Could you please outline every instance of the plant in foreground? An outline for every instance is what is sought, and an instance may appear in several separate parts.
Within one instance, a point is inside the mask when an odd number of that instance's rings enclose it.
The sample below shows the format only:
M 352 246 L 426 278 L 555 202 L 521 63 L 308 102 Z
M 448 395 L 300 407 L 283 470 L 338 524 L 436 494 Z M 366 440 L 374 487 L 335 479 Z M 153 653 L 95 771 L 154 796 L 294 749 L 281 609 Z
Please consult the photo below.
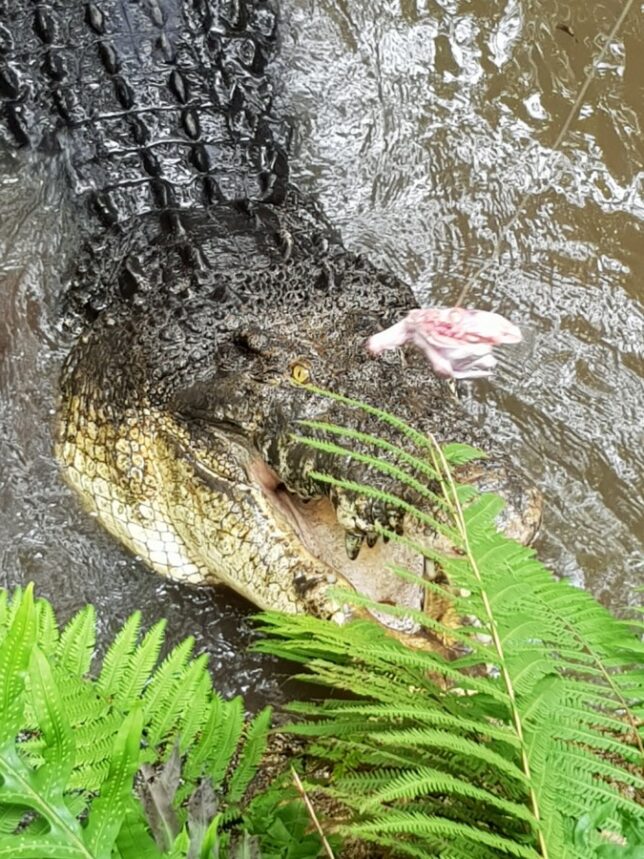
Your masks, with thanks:
M 320 840 L 310 830 L 308 814 L 288 781 L 247 799 L 248 792 L 267 745 L 270 712 L 267 708 L 246 723 L 240 697 L 226 702 L 213 691 L 205 657 L 191 657 L 193 642 L 185 639 L 158 665 L 165 623 L 159 622 L 141 637 L 139 613 L 128 619 L 106 655 L 97 678 L 88 675 L 94 649 L 94 611 L 88 605 L 61 631 L 48 601 L 33 599 L 31 586 L 22 592 L 0 592 L 0 857 L 32 859 L 220 859 L 312 859 L 320 854 Z
M 503 503 L 495 495 L 478 495 L 468 486 L 455 483 L 450 467 L 481 454 L 462 445 L 439 446 L 387 413 L 340 397 L 346 405 L 366 409 L 400 431 L 404 443 L 397 451 L 387 442 L 339 427 L 308 421 L 306 445 L 350 457 L 357 442 L 371 445 L 370 466 L 392 473 L 392 456 L 396 456 L 395 477 L 418 492 L 419 476 L 427 486 L 423 510 L 405 505 L 406 514 L 443 539 L 441 552 L 434 543 L 414 547 L 445 573 L 450 586 L 423 581 L 428 592 L 450 600 L 457 616 L 468 620 L 456 630 L 418 611 L 415 621 L 453 644 L 451 655 L 409 649 L 366 620 L 341 627 L 309 617 L 263 614 L 263 628 L 268 637 L 258 645 L 264 651 L 301 662 L 308 670 L 300 677 L 330 689 L 350 691 L 351 701 L 330 697 L 318 703 L 298 703 L 289 708 L 301 718 L 289 730 L 310 740 L 310 752 L 333 769 L 325 787 L 310 781 L 306 788 L 320 790 L 343 805 L 352 818 L 336 830 L 367 840 L 395 855 L 473 859 L 504 856 L 549 859 L 642 859 L 644 855 L 644 647 L 631 626 L 615 618 L 586 593 L 552 577 L 530 550 L 503 537 L 494 525 Z M 317 474 L 312 476 L 392 504 L 394 499 L 381 492 Z M 373 602 L 347 592 L 340 598 L 373 609 Z M 379 612 L 411 614 L 393 606 L 377 605 Z M 397 574 L 416 580 L 408 571 L 397 569 Z M 381 529 L 392 540 L 403 538 Z M 388 462 L 380 455 L 386 445 Z
M 32 591 L 0 592 L 0 859 L 312 859 L 337 849 L 338 837 L 348 836 L 348 858 L 357 839 L 372 845 L 367 855 L 487 859 L 506 856 L 545 859 L 644 859 L 644 647 L 629 625 L 614 618 L 590 596 L 552 578 L 531 552 L 496 533 L 495 524 L 501 501 L 453 481 L 451 468 L 481 454 L 461 444 L 441 448 L 388 414 L 345 399 L 346 405 L 369 410 L 400 430 L 402 446 L 339 427 L 308 423 L 315 436 L 302 441 L 337 455 L 358 455 L 409 485 L 428 502 L 422 510 L 407 503 L 404 512 L 443 540 L 413 547 L 446 575 L 449 586 L 422 580 L 423 587 L 467 621 L 457 629 L 418 610 L 415 621 L 452 645 L 450 654 L 411 649 L 366 619 L 343 627 L 309 617 L 264 614 L 261 649 L 300 662 L 308 671 L 303 677 L 335 692 L 324 700 L 290 705 L 299 718 L 289 731 L 307 740 L 307 756 L 332 774 L 324 783 L 310 774 L 298 784 L 305 798 L 313 797 L 327 844 L 315 830 L 288 773 L 251 799 L 252 782 L 267 747 L 269 709 L 246 722 L 240 698 L 225 702 L 214 692 L 204 657 L 192 658 L 192 640 L 183 641 L 159 664 L 165 623 L 158 623 L 142 636 L 138 613 L 128 620 L 110 648 L 95 679 L 88 674 L 94 650 L 94 614 L 89 606 L 60 630 L 49 602 L 33 599 Z M 394 504 L 391 495 L 320 474 L 315 477 Z M 373 604 L 357 594 L 342 594 L 342 598 L 373 609 Z M 377 611 L 410 614 L 409 610 L 379 604 Z M 321 815 L 330 806 L 341 813 Z M 398 568 L 391 573 L 416 578 Z M 351 694 L 340 700 L 334 690 Z

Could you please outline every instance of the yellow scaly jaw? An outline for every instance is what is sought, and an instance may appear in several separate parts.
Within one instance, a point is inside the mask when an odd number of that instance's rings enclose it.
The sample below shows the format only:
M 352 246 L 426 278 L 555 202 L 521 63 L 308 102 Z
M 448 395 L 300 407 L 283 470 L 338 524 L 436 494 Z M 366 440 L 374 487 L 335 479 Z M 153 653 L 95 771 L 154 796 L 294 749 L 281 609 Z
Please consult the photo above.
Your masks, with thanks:
M 62 404 L 56 449 L 66 480 L 81 497 L 85 506 L 120 542 L 164 577 L 194 585 L 224 583 L 261 608 L 290 612 L 307 611 L 344 622 L 351 611 L 326 594 L 331 586 L 346 586 L 386 603 L 422 607 L 421 590 L 398 578 L 385 566 L 392 561 L 422 574 L 422 559 L 394 543 L 362 548 L 358 562 L 347 559 L 344 533 L 327 498 L 306 503 L 275 487 L 265 477 L 271 471 L 251 457 L 244 445 L 226 440 L 225 456 L 216 453 L 217 437 L 210 437 L 211 446 L 201 444 L 196 450 L 194 437 L 168 414 L 148 407 L 122 414 L 118 421 L 76 395 Z M 392 620 L 401 630 L 411 625 Z

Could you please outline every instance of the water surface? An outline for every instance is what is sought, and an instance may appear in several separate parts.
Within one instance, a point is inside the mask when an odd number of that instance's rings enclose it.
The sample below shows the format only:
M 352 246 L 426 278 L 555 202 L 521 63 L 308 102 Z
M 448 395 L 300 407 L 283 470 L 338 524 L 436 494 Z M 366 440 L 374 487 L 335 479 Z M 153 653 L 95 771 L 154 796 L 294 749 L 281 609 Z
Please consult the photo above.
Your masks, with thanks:
M 280 103 L 295 117 L 293 173 L 299 185 L 317 195 L 349 246 L 412 282 L 422 303 L 453 303 L 473 277 L 465 303 L 504 312 L 524 328 L 523 345 L 506 352 L 495 380 L 463 389 L 467 407 L 521 462 L 546 494 L 546 513 L 538 551 L 545 562 L 619 611 L 636 602 L 636 587 L 644 583 L 642 473 L 643 338 L 644 208 L 644 36 L 639 7 L 610 46 L 577 118 L 558 153 L 552 147 L 587 72 L 621 9 L 620 2 L 599 2 L 420 0 L 289 0 L 283 5 Z M 0 157 L 0 535 L 2 583 L 11 586 L 33 580 L 65 619 L 88 600 L 97 606 L 101 640 L 106 641 L 134 609 L 144 609 L 146 623 L 166 615 L 172 641 L 193 633 L 199 650 L 207 650 L 223 693 L 248 692 L 251 704 L 280 698 L 285 677 L 273 661 L 246 652 L 253 635 L 249 607 L 228 592 L 191 590 L 162 581 L 118 546 L 79 506 L 61 481 L 50 451 L 57 376 L 65 349 L 56 328 L 55 300 L 74 250 L 71 221 L 46 165 L 28 156 Z M 489 263 L 497 237 L 502 236 L 500 259 Z
M 339 225 L 347 245 L 409 280 L 422 303 L 453 304 L 468 283 L 467 304 L 504 313 L 524 328 L 525 343 L 505 352 L 502 366 L 492 383 L 476 383 L 465 395 L 470 409 L 526 466 L 544 492 L 547 507 L 539 555 L 559 573 L 588 588 L 616 610 L 635 600 L 635 586 L 644 584 L 642 556 L 643 519 L 644 295 L 644 27 L 637 3 L 601 64 L 560 151 L 552 149 L 586 76 L 624 6 L 620 1 L 586 3 L 432 0 L 387 0 L 331 2 L 302 1 L 290 4 L 284 49 L 287 100 L 298 119 L 294 166 L 298 182 L 318 195 L 331 219 Z M 497 238 L 502 236 L 500 261 L 489 265 Z

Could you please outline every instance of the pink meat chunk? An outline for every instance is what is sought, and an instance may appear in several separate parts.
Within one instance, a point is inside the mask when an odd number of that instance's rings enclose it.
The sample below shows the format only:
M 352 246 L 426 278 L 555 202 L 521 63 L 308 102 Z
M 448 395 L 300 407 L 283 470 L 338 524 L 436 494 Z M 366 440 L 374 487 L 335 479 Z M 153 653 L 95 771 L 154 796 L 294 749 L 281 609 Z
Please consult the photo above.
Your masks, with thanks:
M 457 379 L 470 379 L 490 376 L 497 363 L 492 351 L 495 345 L 519 343 L 522 338 L 520 329 L 500 314 L 468 308 L 453 307 L 449 308 L 428 308 L 411 310 L 403 320 L 369 338 L 366 345 L 372 355 L 377 356 L 388 350 L 411 343 L 422 351 L 439 377 Z

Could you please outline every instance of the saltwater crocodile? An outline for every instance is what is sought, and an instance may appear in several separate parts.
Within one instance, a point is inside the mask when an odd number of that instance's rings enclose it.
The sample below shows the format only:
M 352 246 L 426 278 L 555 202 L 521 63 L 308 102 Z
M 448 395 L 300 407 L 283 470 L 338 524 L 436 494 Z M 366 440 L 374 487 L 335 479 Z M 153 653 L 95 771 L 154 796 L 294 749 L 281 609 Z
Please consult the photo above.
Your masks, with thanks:
M 393 480 L 353 459 L 306 447 L 297 439 L 301 418 L 314 418 L 395 436 L 368 414 L 309 393 L 303 381 L 384 407 L 440 438 L 490 446 L 418 355 L 399 352 L 374 361 L 363 347 L 368 336 L 400 319 L 417 302 L 407 285 L 346 250 L 315 204 L 290 185 L 288 174 L 288 124 L 276 114 L 270 74 L 276 50 L 277 10 L 266 0 L 127 0 L 39 2 L 0 0 L 0 88 L 5 142 L 17 149 L 36 150 L 60 160 L 78 218 L 79 254 L 63 299 L 63 320 L 76 337 L 62 372 L 56 450 L 66 478 L 109 531 L 163 575 L 193 584 L 225 583 L 259 606 L 344 619 L 349 611 L 328 594 L 330 584 L 350 582 L 384 601 L 419 605 L 420 593 L 384 570 L 384 547 L 376 525 L 400 532 L 406 527 L 400 510 L 318 481 L 315 471 L 405 493 Z M 534 528 L 538 504 L 526 482 L 499 460 L 488 460 L 476 479 L 507 496 L 512 527 L 524 536 Z

